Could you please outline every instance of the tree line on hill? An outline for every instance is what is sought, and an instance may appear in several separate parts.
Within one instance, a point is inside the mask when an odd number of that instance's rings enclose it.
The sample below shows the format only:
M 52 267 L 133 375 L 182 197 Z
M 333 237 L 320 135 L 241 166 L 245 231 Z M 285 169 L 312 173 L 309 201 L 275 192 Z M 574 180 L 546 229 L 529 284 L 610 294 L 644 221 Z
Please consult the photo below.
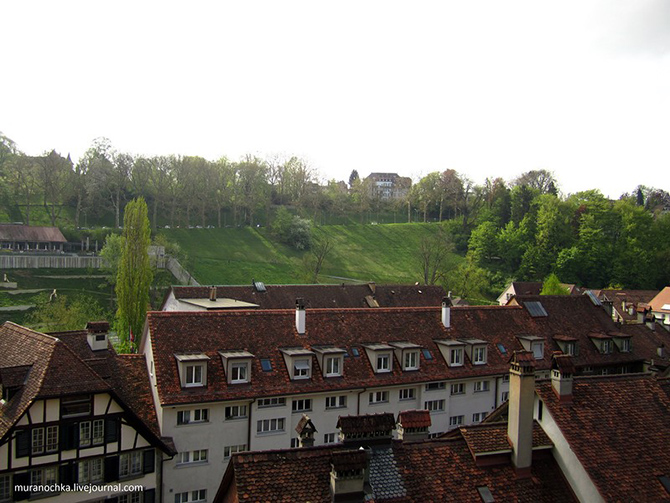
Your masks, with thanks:
M 622 285 L 628 288 L 657 288 L 670 282 L 670 194 L 663 190 L 642 186 L 612 202 L 595 189 L 561 197 L 556 178 L 545 170 L 530 171 L 511 181 L 491 177 L 481 186 L 454 170 L 429 173 L 398 197 L 383 199 L 370 178 L 361 179 L 355 169 L 347 182 L 332 180 L 324 185 L 318 183 L 318 173 L 298 157 L 263 159 L 248 155 L 236 163 L 224 157 L 213 162 L 196 156 L 136 156 L 116 151 L 108 139 L 97 139 L 76 164 L 52 150 L 39 157 L 25 156 L 10 139 L 0 134 L 0 196 L 8 214 L 29 225 L 36 205 L 51 225 L 85 227 L 91 222 L 109 221 L 120 228 L 126 203 L 136 196 L 148 201 L 150 226 L 191 227 L 255 225 L 269 225 L 281 239 L 298 243 L 297 248 L 309 249 L 309 240 L 300 241 L 306 222 L 289 218 L 285 209 L 315 223 L 334 221 L 328 217 L 344 217 L 353 222 L 374 222 L 376 214 L 393 213 L 395 221 L 443 222 L 433 241 L 425 243 L 417 253 L 422 256 L 425 283 L 436 282 L 445 278 L 439 263 L 446 252 L 454 250 L 468 257 L 457 273 L 452 270 L 449 285 L 458 280 L 462 290 L 487 280 L 488 284 L 500 284 L 508 279 L 539 280 L 554 272 L 564 281 L 594 287 Z

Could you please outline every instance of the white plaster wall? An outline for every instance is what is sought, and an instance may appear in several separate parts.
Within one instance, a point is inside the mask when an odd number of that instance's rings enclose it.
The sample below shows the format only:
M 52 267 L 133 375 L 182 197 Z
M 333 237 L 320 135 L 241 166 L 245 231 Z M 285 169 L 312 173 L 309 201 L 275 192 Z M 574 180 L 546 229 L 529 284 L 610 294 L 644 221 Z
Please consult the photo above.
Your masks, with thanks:
M 6 470 L 8 467 L 8 456 L 9 442 L 0 445 L 0 471 Z
M 572 489 L 580 501 L 586 503 L 596 503 L 605 501 L 601 496 L 596 487 L 591 480 L 559 428 L 547 407 L 543 407 L 543 417 L 541 421 L 537 417 L 538 404 L 539 398 L 535 396 L 534 416 L 539 422 L 542 427 L 554 444 L 552 451 L 553 455 Z

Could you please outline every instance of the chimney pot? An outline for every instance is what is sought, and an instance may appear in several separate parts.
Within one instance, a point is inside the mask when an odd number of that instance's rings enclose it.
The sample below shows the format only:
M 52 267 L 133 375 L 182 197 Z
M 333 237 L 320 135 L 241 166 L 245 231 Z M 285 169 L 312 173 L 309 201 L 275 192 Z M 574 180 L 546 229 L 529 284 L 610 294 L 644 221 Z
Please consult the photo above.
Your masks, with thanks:
M 450 328 L 450 313 L 452 302 L 450 296 L 442 298 L 442 322 L 445 328 Z
M 305 304 L 303 298 L 296 298 L 296 329 L 299 335 L 304 335 L 306 330 L 306 321 Z

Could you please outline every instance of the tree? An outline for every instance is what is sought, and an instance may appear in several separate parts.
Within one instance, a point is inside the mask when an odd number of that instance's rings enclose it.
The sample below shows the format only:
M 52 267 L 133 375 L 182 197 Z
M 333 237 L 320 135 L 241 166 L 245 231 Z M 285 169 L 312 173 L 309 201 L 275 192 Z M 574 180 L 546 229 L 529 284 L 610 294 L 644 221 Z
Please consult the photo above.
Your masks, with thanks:
M 522 174 L 512 183 L 518 186 L 525 185 L 538 191 L 542 194 L 547 194 L 547 193 L 555 195 L 557 194 L 557 184 L 553 175 L 554 174 L 547 170 L 542 169 L 538 170 L 532 170 Z
M 449 234 L 441 230 L 435 235 L 423 238 L 420 245 L 419 254 L 419 264 L 423 282 L 426 285 L 434 285 L 442 276 L 444 272 L 443 269 L 450 253 L 453 252 L 454 246 Z
M 56 226 L 56 222 L 60 216 L 66 196 L 66 190 L 70 186 L 72 171 L 72 163 L 69 157 L 64 158 L 54 150 L 41 157 L 36 158 L 38 184 L 42 190 L 43 204 L 45 211 L 49 215 L 52 226 Z
M 312 246 L 310 250 L 310 254 L 307 259 L 307 270 L 310 276 L 311 283 L 318 283 L 318 276 L 322 269 L 324 261 L 333 248 L 333 243 L 328 237 L 324 236 L 319 238 L 315 237 L 312 238 Z
M 567 288 L 562 285 L 559 279 L 556 274 L 552 273 L 544 280 L 542 289 L 539 295 L 568 295 L 569 293 Z
M 356 181 L 360 179 L 358 171 L 355 168 L 351 173 L 349 179 L 349 188 L 352 189 Z
M 118 308 L 117 313 L 117 329 L 121 343 L 122 350 L 134 350 L 134 344 L 129 339 L 130 332 L 136 337 L 140 337 L 143 326 L 149 301 L 149 293 L 153 278 L 153 271 L 151 267 L 148 252 L 148 248 L 150 244 L 150 227 L 147 206 L 143 198 L 132 200 L 125 208 L 124 221 L 124 243 L 116 288 Z
M 121 235 L 112 233 L 107 235 L 103 246 L 100 252 L 100 256 L 103 258 L 104 264 L 103 269 L 109 276 L 109 282 L 112 286 L 116 283 L 124 249 L 125 243 L 125 238 Z
M 98 304 L 80 296 L 70 299 L 64 295 L 59 295 L 51 300 L 48 294 L 41 294 L 37 301 L 37 305 L 26 320 L 26 325 L 38 331 L 51 331 L 49 332 L 83 329 L 89 321 L 105 319 L 106 315 Z
M 472 231 L 469 243 L 469 251 L 475 264 L 481 265 L 491 260 L 498 255 L 498 240 L 497 238 L 498 232 L 494 223 L 489 221 L 485 221 Z

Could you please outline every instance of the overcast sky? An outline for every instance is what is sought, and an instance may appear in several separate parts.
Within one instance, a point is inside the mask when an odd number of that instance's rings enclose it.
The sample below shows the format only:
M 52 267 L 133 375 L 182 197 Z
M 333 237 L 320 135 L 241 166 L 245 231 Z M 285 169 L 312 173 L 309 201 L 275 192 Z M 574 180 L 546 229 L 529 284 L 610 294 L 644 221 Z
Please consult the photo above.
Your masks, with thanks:
M 138 154 L 180 154 L 236 160 L 248 152 L 259 156 L 296 155 L 307 160 L 323 179 L 347 179 L 354 168 L 363 176 L 373 171 L 389 171 L 417 178 L 430 172 L 452 168 L 480 183 L 487 177 L 512 178 L 531 169 L 553 170 L 565 194 L 596 187 L 613 198 L 643 183 L 670 191 L 670 2 L 665 0 L 491 1 L 249 1 L 231 2 L 1 1 L 0 130 L 31 156 L 53 148 L 77 160 L 97 137 L 106 136 L 118 150 Z

